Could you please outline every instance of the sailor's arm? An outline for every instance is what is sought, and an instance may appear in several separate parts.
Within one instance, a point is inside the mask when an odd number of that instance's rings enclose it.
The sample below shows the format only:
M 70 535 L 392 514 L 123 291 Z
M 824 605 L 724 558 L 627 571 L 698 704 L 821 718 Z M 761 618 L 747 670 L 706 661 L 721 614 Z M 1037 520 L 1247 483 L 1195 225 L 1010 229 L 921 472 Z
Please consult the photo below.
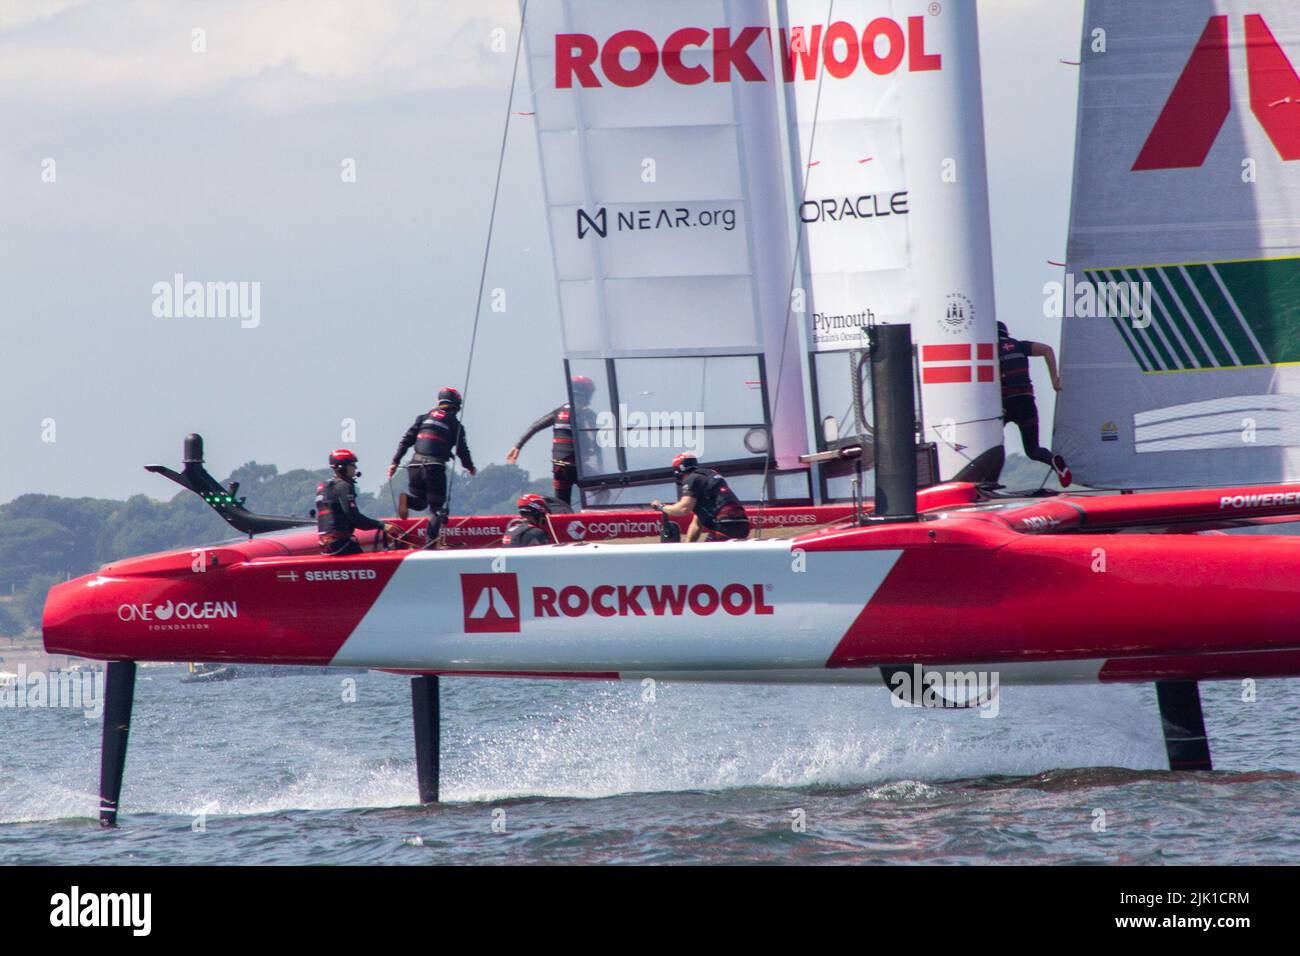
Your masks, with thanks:
M 693 514 L 696 506 L 696 498 L 689 495 L 683 495 L 675 504 L 665 505 L 657 500 L 652 503 L 652 507 L 671 517 L 682 517 Z
M 403 436 L 388 469 L 387 473 L 390 478 L 394 475 L 408 449 L 412 447 L 416 442 L 419 429 L 424 418 L 421 414 Z
M 506 455 L 506 462 L 514 465 L 523 446 L 535 435 L 542 430 L 553 426 L 560 408 L 556 408 L 534 422 Z
M 359 509 L 354 495 L 346 495 L 346 503 L 354 529 L 365 530 L 381 530 L 386 528 L 385 523 L 364 515 Z
M 467 443 L 464 425 L 457 420 L 457 444 L 456 453 L 464 469 L 472 476 L 476 474 L 476 470 Z
M 1034 341 L 1030 345 L 1030 355 L 1045 359 L 1053 388 L 1059 392 L 1061 387 L 1054 350 L 1048 345 Z

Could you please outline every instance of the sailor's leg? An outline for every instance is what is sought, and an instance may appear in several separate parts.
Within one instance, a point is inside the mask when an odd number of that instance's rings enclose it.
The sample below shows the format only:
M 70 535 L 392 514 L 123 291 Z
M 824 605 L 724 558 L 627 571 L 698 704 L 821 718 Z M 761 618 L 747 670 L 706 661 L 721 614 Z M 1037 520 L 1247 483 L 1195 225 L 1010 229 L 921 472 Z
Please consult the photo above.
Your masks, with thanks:
M 105 703 L 103 718 L 100 783 L 100 803 L 99 816 L 101 827 L 116 827 L 117 813 L 123 776 L 132 710 L 136 665 L 134 661 L 111 661 L 106 664 Z
M 1052 466 L 1052 453 L 1039 445 L 1039 422 L 1036 404 L 1032 396 L 1016 396 L 1013 400 L 1014 421 L 1020 431 L 1024 452 L 1029 459 Z
M 576 480 L 576 467 L 572 462 L 553 461 L 553 471 L 552 484 L 555 497 L 563 501 L 572 508 L 572 493 L 574 484 Z
M 440 705 L 439 680 L 437 676 L 419 676 L 412 679 L 412 698 L 419 799 L 422 804 L 439 802 L 440 746 Z
M 447 481 L 446 476 L 446 466 L 441 463 L 433 463 L 424 468 L 430 516 L 426 531 L 426 549 L 433 549 L 437 547 L 440 534 L 447 517 L 446 502 Z
M 407 467 L 408 473 L 408 492 L 402 497 L 408 510 L 420 511 L 428 506 L 426 478 L 425 476 L 426 468 L 418 465 L 412 465 Z
M 1171 770 L 1211 770 L 1212 766 L 1197 681 L 1156 681 L 1156 689 L 1166 747 Z

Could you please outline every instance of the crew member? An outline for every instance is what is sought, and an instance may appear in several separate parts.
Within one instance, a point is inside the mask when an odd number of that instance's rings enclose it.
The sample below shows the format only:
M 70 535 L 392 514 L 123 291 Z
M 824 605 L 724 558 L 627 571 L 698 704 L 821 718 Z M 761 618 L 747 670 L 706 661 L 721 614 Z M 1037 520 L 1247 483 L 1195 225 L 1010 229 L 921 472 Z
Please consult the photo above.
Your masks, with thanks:
M 1005 324 L 997 322 L 999 340 L 998 344 L 1004 421 L 1016 424 L 1019 429 L 1025 454 L 1031 459 L 1052 466 L 1063 488 L 1069 486 L 1073 478 L 1063 457 L 1038 444 L 1038 413 L 1029 368 L 1029 356 L 1045 358 L 1053 389 L 1060 393 L 1061 386 L 1053 349 L 1046 344 L 1016 339 L 1010 336 Z
M 514 521 L 503 537 L 502 545 L 509 547 L 525 547 L 552 544 L 553 540 L 548 527 L 549 510 L 543 497 L 534 493 L 529 493 L 519 497 L 517 504 L 520 520 Z
M 587 433 L 582 443 L 584 470 L 590 472 L 598 470 L 600 462 L 598 449 L 594 446 L 595 415 L 589 404 L 595 392 L 595 384 L 588 376 L 578 375 L 571 378 L 571 388 L 574 405 L 565 403 L 534 422 L 507 454 L 506 462 L 512 464 L 516 463 L 521 449 L 536 433 L 549 426 L 553 429 L 552 448 L 553 486 L 555 497 L 572 507 L 572 491 L 578 477 L 575 427 Z
M 398 516 L 405 519 L 411 509 L 420 510 L 428 508 L 431 514 L 427 536 L 430 547 L 437 540 L 439 528 L 445 518 L 444 507 L 446 496 L 446 464 L 455 454 L 470 476 L 476 474 L 463 426 L 458 417 L 462 404 L 461 394 L 454 387 L 440 389 L 435 407 L 417 417 L 401 440 L 387 472 L 389 478 L 393 477 L 407 450 L 414 447 L 412 458 L 408 466 L 408 491 L 401 494 L 398 507 Z
M 318 485 L 315 504 L 321 554 L 343 556 L 360 553 L 362 549 L 354 533 L 357 530 L 384 530 L 387 526 L 382 522 L 366 516 L 359 511 L 356 502 L 355 479 L 360 475 L 355 454 L 347 448 L 338 448 L 330 454 L 329 461 L 334 477 Z
M 708 541 L 731 539 L 741 540 L 748 537 L 750 525 L 744 508 L 721 474 L 713 469 L 700 466 L 696 457 L 689 453 L 680 453 L 673 459 L 673 469 L 679 485 L 680 497 L 675 504 L 665 505 L 656 500 L 651 505 L 669 517 L 693 516 L 687 535 L 687 542 L 698 541 L 703 534 Z

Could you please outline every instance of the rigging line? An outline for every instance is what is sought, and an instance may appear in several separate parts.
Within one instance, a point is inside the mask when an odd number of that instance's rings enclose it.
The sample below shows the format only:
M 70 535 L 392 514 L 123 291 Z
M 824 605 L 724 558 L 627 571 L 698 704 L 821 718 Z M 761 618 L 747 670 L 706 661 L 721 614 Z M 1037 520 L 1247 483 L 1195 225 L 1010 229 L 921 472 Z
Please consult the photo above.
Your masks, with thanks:
M 974 464 L 976 460 L 969 456 L 961 449 L 957 447 L 955 443 L 944 438 L 940 429 L 944 426 L 940 424 L 931 424 L 930 429 L 935 432 L 939 440 L 951 450 L 962 457 L 969 464 Z M 1003 420 L 1001 416 L 996 416 L 962 422 L 955 422 L 954 425 L 960 425 Z
M 1002 416 L 998 415 L 977 419 L 950 423 L 954 426 L 995 421 L 1003 421 Z M 941 424 L 933 424 L 929 427 L 936 430 L 941 427 Z
M 495 180 L 477 294 L 475 312 L 465 372 L 462 382 L 462 398 L 457 433 L 453 438 L 451 454 L 458 458 L 458 450 L 464 428 L 463 420 L 469 393 L 469 385 L 479 324 L 492 238 L 497 210 L 509 129 L 518 77 L 520 56 L 524 42 L 524 33 L 528 0 L 520 0 L 520 23 L 502 134 Z M 447 490 L 443 505 L 443 513 L 449 515 L 456 472 L 454 467 L 448 477 Z M 435 517 L 431 513 L 430 522 Z
M 803 180 L 801 185 L 800 206 L 795 212 L 796 224 L 796 241 L 786 300 L 786 320 L 783 329 L 780 357 L 774 386 L 771 413 L 775 414 L 778 407 L 791 322 L 793 317 L 792 298 L 798 272 L 805 228 L 798 220 L 799 210 L 806 201 L 811 175 L 822 92 L 826 72 L 824 66 L 819 75 L 807 156 L 803 166 Z M 767 483 L 774 451 L 774 444 L 771 423 L 769 423 L 769 441 L 760 491 L 759 513 L 765 513 L 769 493 Z M 834 0 L 829 0 L 827 16 L 823 31 L 828 31 L 833 19 Z M 756 537 L 762 538 L 762 523 L 760 520 Z M 801 37 L 804 43 L 809 42 L 805 32 Z

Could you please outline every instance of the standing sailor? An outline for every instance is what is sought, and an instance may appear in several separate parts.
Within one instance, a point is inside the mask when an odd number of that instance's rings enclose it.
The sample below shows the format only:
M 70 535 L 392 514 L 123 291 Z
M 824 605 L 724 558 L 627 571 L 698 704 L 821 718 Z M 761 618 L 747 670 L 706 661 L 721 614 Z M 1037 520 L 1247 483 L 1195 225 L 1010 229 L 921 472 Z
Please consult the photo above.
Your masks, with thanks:
M 431 547 L 437 539 L 438 532 L 445 517 L 444 508 L 446 497 L 446 464 L 454 454 L 472 477 L 476 472 L 467 444 L 463 426 L 458 416 L 463 402 L 459 390 L 447 386 L 438 393 L 438 402 L 430 411 L 418 416 L 401 440 L 387 472 L 389 478 L 393 477 L 407 450 L 414 447 L 412 458 L 408 466 L 408 491 L 401 495 L 398 509 L 399 517 L 406 518 L 410 509 L 421 510 L 427 507 L 431 515 L 426 537 Z
M 359 510 L 356 503 L 355 479 L 360 475 L 355 454 L 347 448 L 338 448 L 330 454 L 329 461 L 334 477 L 318 485 L 315 502 L 320 549 L 322 554 L 333 556 L 343 556 L 361 553 L 362 549 L 354 533 L 357 529 L 366 530 L 385 530 L 387 526 L 382 522 L 364 515 Z
M 565 403 L 540 418 L 532 424 L 506 456 L 507 463 L 516 464 L 521 448 L 537 433 L 548 426 L 553 429 L 552 451 L 553 485 L 555 497 L 572 506 L 572 488 L 578 479 L 576 450 L 579 445 L 574 427 L 589 434 L 582 443 L 584 470 L 592 471 L 599 468 L 599 453 L 593 447 L 595 419 L 590 403 L 595 391 L 595 384 L 588 376 L 578 375 L 570 379 L 575 406 Z
M 549 510 L 543 497 L 534 493 L 528 493 L 519 498 L 517 504 L 520 518 L 512 523 L 503 537 L 502 545 L 508 547 L 525 547 L 550 544 L 554 543 L 548 527 Z
M 654 500 L 652 507 L 670 517 L 694 515 L 686 537 L 688 542 L 696 542 L 703 534 L 709 542 L 730 539 L 743 540 L 749 536 L 750 526 L 745 509 L 720 473 L 713 469 L 700 466 L 695 455 L 683 452 L 673 459 L 673 469 L 679 483 L 680 497 L 675 504 L 666 505 Z
M 1063 488 L 1068 487 L 1073 479 L 1063 457 L 1038 444 L 1038 412 L 1029 371 L 1029 356 L 1045 358 L 1053 389 L 1059 393 L 1061 386 L 1053 349 L 1046 344 L 1016 339 L 1010 336 L 1005 324 L 999 320 L 997 324 L 999 338 L 998 353 L 1000 367 L 1004 422 L 1015 423 L 1019 429 L 1025 454 L 1031 459 L 1052 466 Z

